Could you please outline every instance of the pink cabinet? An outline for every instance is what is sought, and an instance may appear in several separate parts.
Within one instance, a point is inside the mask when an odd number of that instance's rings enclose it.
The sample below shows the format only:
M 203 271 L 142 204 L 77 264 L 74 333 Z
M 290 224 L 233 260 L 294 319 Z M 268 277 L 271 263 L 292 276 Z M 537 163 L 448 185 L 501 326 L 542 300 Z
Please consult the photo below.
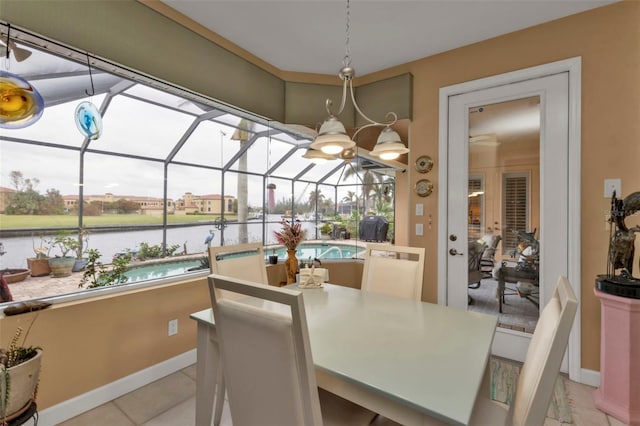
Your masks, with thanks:
M 601 351 L 600 374 L 601 383 L 594 396 L 596 407 L 610 415 L 632 426 L 640 426 L 640 299 L 621 297 L 595 290 L 595 295 L 601 300 Z

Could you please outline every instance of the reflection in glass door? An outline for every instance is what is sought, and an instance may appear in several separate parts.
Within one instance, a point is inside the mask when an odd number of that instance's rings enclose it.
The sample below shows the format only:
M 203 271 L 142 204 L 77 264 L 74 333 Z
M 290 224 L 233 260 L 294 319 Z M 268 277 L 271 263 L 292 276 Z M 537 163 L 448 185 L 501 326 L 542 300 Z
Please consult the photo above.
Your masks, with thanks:
M 539 203 L 540 157 L 540 96 L 526 98 L 468 108 L 469 137 L 468 156 L 468 260 L 469 266 L 468 309 L 498 315 L 500 327 L 532 334 L 538 319 L 539 309 L 538 274 L 539 268 L 537 235 L 540 219 Z

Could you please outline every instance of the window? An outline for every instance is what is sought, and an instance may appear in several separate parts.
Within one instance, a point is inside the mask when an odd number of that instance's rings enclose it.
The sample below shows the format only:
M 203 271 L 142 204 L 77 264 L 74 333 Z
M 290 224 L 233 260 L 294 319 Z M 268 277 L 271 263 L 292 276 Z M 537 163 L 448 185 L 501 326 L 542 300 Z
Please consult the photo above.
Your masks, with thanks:
M 508 173 L 503 175 L 503 216 L 502 220 L 504 232 L 503 233 L 502 246 L 503 254 L 508 254 L 518 246 L 518 238 L 514 231 L 529 231 L 529 204 L 530 196 L 529 175 L 525 173 Z
M 356 228 L 365 209 L 385 216 L 393 224 L 393 169 L 387 164 L 361 153 L 348 164 L 338 160 L 321 165 L 314 165 L 302 157 L 313 136 L 277 124 L 195 94 L 187 92 L 94 58 L 94 75 L 100 75 L 95 95 L 87 98 L 85 91 L 90 82 L 85 53 L 52 42 L 45 52 L 36 47 L 44 43 L 40 37 L 12 28 L 17 43 L 33 52 L 29 60 L 13 64 L 10 71 L 25 78 L 44 95 L 46 108 L 40 120 L 23 129 L 3 129 L 0 133 L 0 237 L 7 252 L 0 260 L 0 268 L 22 268 L 42 239 L 48 240 L 61 230 L 78 236 L 80 230 L 88 231 L 88 248 L 100 250 L 100 262 L 108 264 L 126 252 L 135 254 L 138 260 L 181 254 L 205 256 L 206 246 L 250 242 L 275 243 L 273 234 L 283 218 L 296 218 L 302 221 L 310 239 L 317 237 L 316 229 L 321 221 L 343 222 L 353 238 L 357 238 Z M 90 101 L 103 111 L 103 134 L 96 140 L 86 140 L 76 127 L 73 111 L 81 101 Z M 51 285 L 35 298 L 57 295 Z M 163 276 L 157 271 L 146 279 Z M 76 283 L 72 291 L 84 291 Z

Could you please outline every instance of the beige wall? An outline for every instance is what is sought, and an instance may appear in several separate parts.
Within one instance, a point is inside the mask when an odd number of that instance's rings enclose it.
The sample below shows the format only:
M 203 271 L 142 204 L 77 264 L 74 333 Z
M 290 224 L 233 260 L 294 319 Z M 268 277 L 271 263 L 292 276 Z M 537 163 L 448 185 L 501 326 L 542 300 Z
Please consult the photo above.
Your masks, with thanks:
M 25 345 L 41 346 L 44 350 L 38 398 L 38 408 L 44 409 L 102 386 L 195 348 L 196 344 L 196 324 L 188 315 L 211 306 L 205 278 L 176 284 L 148 288 L 143 290 L 69 303 L 58 304 L 42 311 L 9 317 L 3 317 L 0 321 L 0 346 L 6 348 L 18 325 L 26 329 L 34 322 Z M 167 334 L 168 320 L 178 319 L 178 334 L 170 337 Z
M 413 121 L 408 133 L 412 150 L 409 165 L 418 155 L 429 154 L 436 160 L 434 170 L 427 176 L 437 185 L 433 195 L 419 201 L 424 203 L 426 224 L 424 237 L 412 236 L 416 220 L 412 207 L 418 199 L 410 191 L 418 177 L 409 167 L 401 189 L 407 194 L 406 203 L 397 203 L 397 209 L 410 206 L 404 214 L 411 219 L 406 230 L 409 244 L 426 248 L 425 282 L 422 299 L 433 302 L 437 300 L 437 263 L 438 91 L 441 87 L 577 56 L 582 56 L 582 182 L 581 219 L 582 367 L 599 371 L 600 319 L 599 301 L 593 295 L 594 277 L 604 271 L 608 234 L 603 220 L 610 201 L 603 197 L 603 178 L 622 178 L 624 195 L 640 189 L 640 176 L 637 165 L 640 154 L 640 83 L 640 2 L 625 1 L 475 44 L 360 78 L 356 83 L 362 85 L 410 72 L 413 76 Z M 138 69 L 157 69 L 155 74 L 193 89 L 221 99 L 230 94 L 199 68 L 173 67 L 165 71 L 166 45 L 162 45 L 164 55 L 155 55 L 157 39 L 141 38 L 134 44 L 101 33 L 85 37 L 100 19 L 93 5 L 100 3 L 98 12 L 113 19 L 111 32 L 130 34 L 125 18 L 118 22 L 118 17 L 132 8 L 129 2 L 77 2 L 92 5 L 84 12 L 97 20 L 87 19 L 91 28 L 81 27 L 56 6 L 47 13 L 34 4 L 44 5 L 48 2 L 11 2 L 0 0 L 0 9 L 11 12 L 10 17 L 16 24 L 91 51 L 93 44 L 102 48 L 102 55 Z M 149 304 L 146 298 L 142 301 L 108 306 L 98 315 L 81 306 L 72 308 L 58 326 L 55 338 L 36 334 L 32 338 L 41 338 L 71 359 L 76 356 L 70 349 L 93 323 L 123 320 L 112 312 L 123 312 L 134 327 L 159 327 L 154 337 L 166 331 L 166 318 L 162 311 L 154 312 L 150 308 L 148 319 L 141 318 L 142 325 L 134 315 L 140 306 Z M 162 356 L 153 351 L 141 352 L 138 358 L 149 358 L 123 367 L 121 358 L 100 354 L 101 363 L 117 373 L 98 371 L 90 374 L 119 376 L 124 368 L 130 371 L 188 347 L 182 344 L 163 349 Z M 136 349 L 139 343 L 132 339 L 102 324 L 95 324 L 96 328 L 91 337 L 99 348 L 104 346 Z M 255 105 L 254 112 L 267 111 L 285 97 L 281 92 L 267 97 L 263 90 L 243 86 L 238 93 L 245 95 L 255 94 L 259 99 L 242 100 Z M 42 402 L 45 407 L 68 396 L 49 395 L 54 385 L 49 381 L 70 377 L 68 372 L 51 371 L 43 377 Z M 277 88 L 281 83 L 242 63 L 237 77 L 241 80 L 249 74 L 261 76 L 258 80 Z M 188 35 L 163 21 L 176 43 Z M 189 52 L 175 51 L 174 63 L 189 63 L 196 59 L 184 57 Z M 198 304 L 207 304 L 208 300 L 195 300 L 195 294 L 204 290 L 194 290 L 193 306 L 180 313 L 183 317 Z M 151 55 L 141 57 L 134 54 L 139 49 L 135 45 L 147 47 Z M 290 81 L 306 82 L 305 76 L 285 73 Z M 12 326 L 1 320 L 2 342 Z M 86 389 L 102 379 L 81 378 Z M 72 324 L 72 318 L 88 318 L 87 324 Z M 155 300 L 162 306 L 176 299 L 168 296 L 167 301 Z M 145 33 L 134 25 L 136 37 Z M 282 116 L 284 109 L 282 105 L 276 112 Z
M 582 140 L 581 217 L 576 219 L 581 221 L 581 334 L 581 355 L 583 368 L 599 371 L 600 347 L 600 305 L 593 293 L 595 275 L 605 272 L 608 235 L 604 220 L 610 201 L 603 197 L 603 179 L 621 177 L 623 195 L 640 190 L 640 175 L 638 168 L 640 153 L 640 1 L 618 3 L 427 58 L 367 77 L 375 80 L 394 73 L 411 72 L 414 77 L 414 117 L 411 127 L 411 160 L 420 154 L 430 154 L 435 160 L 435 166 L 429 177 L 436 182 L 436 192 L 424 201 L 426 216 L 437 218 L 438 132 L 438 90 L 442 87 L 577 56 L 582 56 Z M 437 298 L 437 225 L 426 229 L 423 237 L 410 236 L 410 244 L 426 248 L 424 300 L 436 302 Z M 410 208 L 410 231 L 418 220 Z M 413 173 L 410 177 L 410 187 L 420 177 Z M 628 223 L 639 223 L 637 214 Z M 412 194 L 410 206 L 418 200 Z

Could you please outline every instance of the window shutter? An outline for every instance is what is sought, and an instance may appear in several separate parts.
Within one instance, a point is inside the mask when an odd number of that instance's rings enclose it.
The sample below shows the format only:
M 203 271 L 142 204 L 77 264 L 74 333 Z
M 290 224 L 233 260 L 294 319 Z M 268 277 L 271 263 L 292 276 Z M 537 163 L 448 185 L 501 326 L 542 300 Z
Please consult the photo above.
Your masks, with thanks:
M 468 183 L 468 237 L 469 241 L 480 239 L 482 236 L 482 229 L 484 228 L 483 217 L 483 205 L 484 195 L 480 193 L 484 190 L 482 177 L 478 177 L 470 176 Z
M 514 231 L 518 230 L 525 231 L 529 231 L 529 220 L 528 216 L 529 206 L 529 179 L 527 174 L 505 174 L 503 177 L 503 229 L 504 229 L 502 243 L 503 254 L 508 254 L 513 250 L 517 248 L 518 238 Z

